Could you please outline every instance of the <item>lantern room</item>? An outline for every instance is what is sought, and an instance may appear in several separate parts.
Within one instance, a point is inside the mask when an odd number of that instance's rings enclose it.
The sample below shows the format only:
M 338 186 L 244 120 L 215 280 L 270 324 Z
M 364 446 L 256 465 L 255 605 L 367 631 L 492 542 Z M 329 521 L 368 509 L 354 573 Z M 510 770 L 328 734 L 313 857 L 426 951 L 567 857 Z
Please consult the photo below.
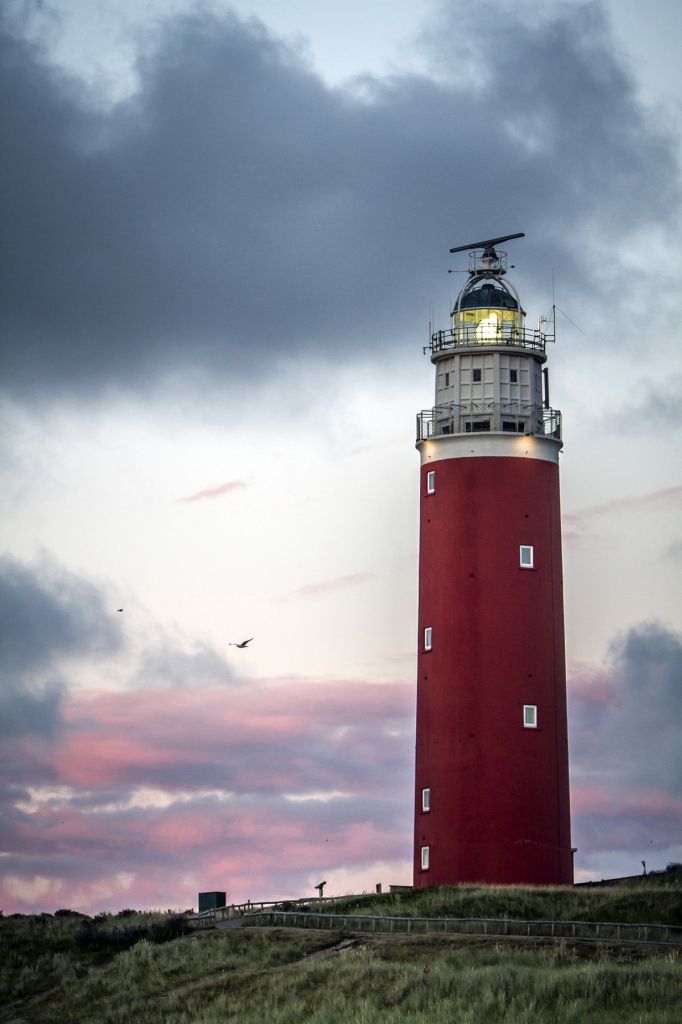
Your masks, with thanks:
M 485 344 L 498 344 L 508 339 L 516 338 L 523 334 L 524 318 L 525 314 L 521 307 L 518 296 L 510 284 L 497 278 L 482 277 L 477 275 L 471 277 L 460 293 L 452 312 L 452 335 L 454 341 Z

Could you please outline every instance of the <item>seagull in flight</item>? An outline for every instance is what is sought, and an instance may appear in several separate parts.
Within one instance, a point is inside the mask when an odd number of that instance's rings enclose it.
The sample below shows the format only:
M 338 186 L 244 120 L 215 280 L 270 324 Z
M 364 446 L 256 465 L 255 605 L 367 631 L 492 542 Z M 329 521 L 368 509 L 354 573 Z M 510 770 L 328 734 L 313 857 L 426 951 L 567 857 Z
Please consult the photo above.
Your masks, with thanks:
M 234 643 L 230 642 L 228 646 L 234 646 L 240 649 L 244 649 L 254 638 L 249 639 L 245 640 L 240 643 Z

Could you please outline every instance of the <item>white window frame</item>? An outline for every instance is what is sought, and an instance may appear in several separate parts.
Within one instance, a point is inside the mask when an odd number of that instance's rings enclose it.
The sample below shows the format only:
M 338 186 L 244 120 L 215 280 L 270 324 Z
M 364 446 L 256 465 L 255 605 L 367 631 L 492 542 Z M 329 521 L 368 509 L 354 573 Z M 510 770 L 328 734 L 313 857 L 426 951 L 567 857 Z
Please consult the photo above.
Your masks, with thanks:
M 432 639 L 433 629 L 430 625 L 424 628 L 424 651 L 428 651 L 432 650 Z
M 524 728 L 531 728 L 536 729 L 538 726 L 538 722 L 537 705 L 523 704 L 523 724 Z
M 429 470 L 426 475 L 426 492 L 428 496 L 435 493 L 436 486 L 435 482 L 436 476 L 435 470 Z
M 534 549 L 532 545 L 520 545 L 519 554 L 519 563 L 521 568 L 528 569 L 534 569 Z M 529 561 L 524 560 L 524 555 L 527 551 L 529 554 Z
M 430 812 L 430 787 L 426 787 L 422 789 L 422 812 L 426 813 Z
M 429 861 L 430 847 L 427 845 L 421 847 L 421 870 L 424 871 L 429 870 Z

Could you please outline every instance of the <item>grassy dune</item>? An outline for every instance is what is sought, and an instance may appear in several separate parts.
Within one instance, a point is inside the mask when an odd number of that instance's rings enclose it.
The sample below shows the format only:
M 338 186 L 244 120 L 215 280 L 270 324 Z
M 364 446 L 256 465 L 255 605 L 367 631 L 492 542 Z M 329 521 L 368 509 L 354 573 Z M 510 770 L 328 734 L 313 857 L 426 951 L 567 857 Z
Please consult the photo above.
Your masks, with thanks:
M 4 1024 L 226 1024 L 419 1024 L 679 1024 L 682 1001 L 682 953 L 646 947 L 439 935 L 345 935 L 335 932 L 286 929 L 241 929 L 181 934 L 187 923 L 168 915 L 131 915 L 85 919 L 70 915 L 0 918 L 0 1021 Z M 376 911 L 402 913 L 410 906 L 416 915 L 454 912 L 490 914 L 611 920 L 632 920 L 635 906 L 653 923 L 676 913 L 678 890 L 661 885 L 653 903 L 634 904 L 619 890 L 450 889 L 402 895 L 377 902 Z
M 527 920 L 559 920 L 650 923 L 682 925 L 682 883 L 676 880 L 654 885 L 583 888 L 566 887 L 470 886 L 443 887 L 395 894 L 372 901 L 360 903 L 351 899 L 332 904 L 325 908 L 328 912 L 425 917 L 504 917 Z

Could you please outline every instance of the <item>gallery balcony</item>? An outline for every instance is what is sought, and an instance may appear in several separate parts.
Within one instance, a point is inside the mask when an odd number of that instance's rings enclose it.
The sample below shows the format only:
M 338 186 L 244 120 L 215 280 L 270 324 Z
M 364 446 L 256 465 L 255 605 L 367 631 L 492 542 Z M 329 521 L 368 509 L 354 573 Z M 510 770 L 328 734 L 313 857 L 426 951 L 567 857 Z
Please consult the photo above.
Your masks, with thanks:
M 417 416 L 417 442 L 449 435 L 477 433 L 490 433 L 519 434 L 546 437 L 561 441 L 561 412 L 539 405 L 524 405 L 517 402 L 496 403 L 492 402 L 474 402 L 464 405 L 448 404 L 421 411 Z
M 424 352 L 431 352 L 432 356 L 458 349 L 464 349 L 492 347 L 509 347 L 545 353 L 546 342 L 554 339 L 537 330 L 529 330 L 508 322 L 493 323 L 485 322 L 477 324 L 466 324 L 445 330 L 440 330 L 432 334 L 430 344 L 424 347 Z

